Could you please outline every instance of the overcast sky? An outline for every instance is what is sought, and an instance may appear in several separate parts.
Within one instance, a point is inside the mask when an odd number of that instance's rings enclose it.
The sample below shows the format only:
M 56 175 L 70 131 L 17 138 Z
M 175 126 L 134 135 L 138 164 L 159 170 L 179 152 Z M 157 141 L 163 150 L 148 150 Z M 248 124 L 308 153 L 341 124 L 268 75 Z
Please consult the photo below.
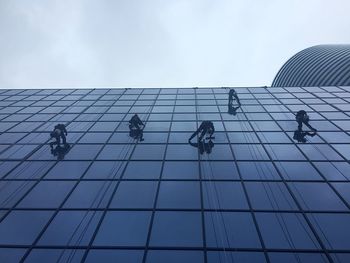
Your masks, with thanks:
M 344 0 L 96 0 L 0 0 L 0 88 L 27 87 L 188 87 L 217 86 L 269 86 L 278 70 L 293 54 L 307 47 L 319 44 L 350 43 L 350 0 Z

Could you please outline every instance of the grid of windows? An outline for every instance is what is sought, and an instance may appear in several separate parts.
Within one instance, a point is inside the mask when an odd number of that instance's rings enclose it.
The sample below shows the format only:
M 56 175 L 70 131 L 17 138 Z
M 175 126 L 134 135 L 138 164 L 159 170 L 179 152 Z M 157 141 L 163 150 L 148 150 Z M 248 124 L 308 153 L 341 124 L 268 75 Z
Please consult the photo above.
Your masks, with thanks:
M 120 89 L 0 90 L 0 262 L 209 262 L 350 262 L 350 256 L 350 132 L 350 87 L 336 87 L 276 88 L 236 88 L 242 105 L 235 116 L 227 114 L 227 88 L 202 89 Z M 188 144 L 188 139 L 203 120 L 212 120 L 215 126 L 215 144 L 210 154 L 200 154 L 198 149 Z M 49 133 L 57 123 L 66 123 L 71 148 L 63 160 L 59 160 L 49 152 Z M 308 138 L 308 143 L 298 143 L 293 140 L 293 132 L 298 127 L 293 114 L 301 109 L 307 110 L 313 126 L 318 130 L 318 136 Z M 128 131 L 128 121 L 135 112 L 146 124 L 143 142 L 131 140 Z

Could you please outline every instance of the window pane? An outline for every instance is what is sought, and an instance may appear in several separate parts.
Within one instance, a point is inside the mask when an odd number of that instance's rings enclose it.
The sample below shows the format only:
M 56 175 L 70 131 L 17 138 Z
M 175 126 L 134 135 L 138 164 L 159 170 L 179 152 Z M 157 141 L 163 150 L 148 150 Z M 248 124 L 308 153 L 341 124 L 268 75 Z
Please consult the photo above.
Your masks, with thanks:
M 167 212 L 156 212 L 155 215 L 152 230 L 150 244 L 151 246 L 172 247 L 170 246 L 179 247 L 200 247 L 203 245 L 202 240 L 202 231 L 201 216 L 199 212 Z
M 256 218 L 263 238 L 267 248 L 294 249 L 318 249 L 319 245 L 301 214 L 283 213 L 257 213 Z
M 110 207 L 113 208 L 153 208 L 158 182 L 138 181 L 123 181 L 119 185 L 111 203 Z
M 145 212 L 137 211 L 139 212 L 125 211 L 112 211 L 107 213 L 98 232 L 94 242 L 95 245 L 116 246 L 143 246 L 146 244 L 148 229 L 151 217 L 151 212 Z
M 0 243 L 4 245 L 31 245 L 34 241 L 53 213 L 49 211 L 13 211 L 1 222 L 0 227 Z
M 189 208 L 200 209 L 200 188 L 198 182 L 173 182 L 169 181 L 165 182 L 163 181 L 160 185 L 158 200 L 157 205 L 158 208 L 167 208 L 165 209 L 173 208 L 184 209 Z
M 142 262 L 143 255 L 144 253 L 143 251 L 133 250 L 115 250 L 117 249 L 109 250 L 104 250 L 98 249 L 96 250 L 90 250 L 87 257 L 85 261 L 85 263 L 93 263 L 97 262 L 110 263 L 114 263 L 118 262 L 125 263 L 137 263 Z
M 210 247 L 219 248 L 225 247 L 234 248 L 260 248 L 261 246 L 259 239 L 252 217 L 249 213 L 245 213 L 217 212 L 206 212 L 205 217 L 207 245 Z M 219 239 L 222 242 L 218 242 Z
M 203 195 L 204 207 L 208 209 L 248 209 L 248 204 L 246 200 L 245 195 L 241 183 L 237 182 L 203 182 Z
M 95 211 L 60 211 L 55 217 L 40 239 L 38 243 L 40 245 L 68 245 L 72 246 L 83 245 L 87 245 L 91 238 L 99 220 L 101 216 L 101 212 Z

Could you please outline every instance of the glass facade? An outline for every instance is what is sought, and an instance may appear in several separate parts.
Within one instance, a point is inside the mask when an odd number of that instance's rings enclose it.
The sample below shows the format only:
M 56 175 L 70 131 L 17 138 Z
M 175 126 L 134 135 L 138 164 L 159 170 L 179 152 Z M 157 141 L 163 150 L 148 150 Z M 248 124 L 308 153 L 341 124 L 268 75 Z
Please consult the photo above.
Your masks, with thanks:
M 0 262 L 181 262 L 350 262 L 350 103 L 350 87 L 335 87 L 275 88 L 235 88 L 242 104 L 236 115 L 228 114 L 228 88 L 192 89 L 120 89 L 0 90 Z M 210 153 L 202 153 L 187 140 L 205 119 L 212 121 L 215 127 L 213 145 Z M 68 131 L 67 140 L 71 147 L 62 160 L 50 153 L 49 134 L 57 123 L 65 124 Z M 310 115 L 310 124 L 318 130 L 317 136 L 307 138 L 307 143 L 299 143 L 292 138 L 297 126 L 294 114 L 303 108 Z M 135 112 L 145 122 L 144 141 L 133 140 L 129 135 L 128 122 Z

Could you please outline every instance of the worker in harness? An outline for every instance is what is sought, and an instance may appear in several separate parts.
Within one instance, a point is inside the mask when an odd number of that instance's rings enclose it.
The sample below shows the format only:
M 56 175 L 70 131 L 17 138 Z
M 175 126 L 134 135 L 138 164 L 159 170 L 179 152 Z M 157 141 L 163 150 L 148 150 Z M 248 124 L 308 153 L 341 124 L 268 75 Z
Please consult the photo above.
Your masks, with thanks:
M 203 121 L 197 130 L 193 133 L 189 139 L 189 143 L 195 136 L 197 136 L 199 133 L 200 135 L 198 139 L 200 142 L 206 134 L 208 134 L 210 138 L 214 139 L 215 138 L 211 136 L 214 134 L 215 130 L 213 123 L 210 121 Z
M 228 113 L 232 115 L 236 115 L 237 114 L 237 110 L 241 107 L 241 104 L 237 94 L 235 90 L 234 89 L 230 89 L 229 92 L 228 109 Z M 235 101 L 237 102 L 237 106 L 233 106 L 233 101 Z
M 309 117 L 306 112 L 307 111 L 301 110 L 296 113 L 296 120 L 298 124 L 298 129 L 294 131 L 293 139 L 299 142 L 306 143 L 307 140 L 306 137 L 307 136 L 315 137 L 317 130 L 310 125 L 309 122 Z M 302 127 L 303 127 L 303 123 L 304 124 L 313 132 L 303 131 Z
M 294 131 L 293 139 L 299 142 L 306 143 L 307 141 L 308 140 L 304 137 L 309 136 L 314 137 L 316 134 L 316 132 L 306 132 L 298 129 Z
M 67 145 L 66 140 L 67 132 L 66 128 L 64 124 L 56 124 L 58 125 L 54 126 L 54 130 L 50 133 L 50 137 L 51 139 L 55 139 L 56 141 L 51 142 L 50 145 L 51 149 L 53 149 L 53 145 L 57 144 L 57 147 L 60 147 L 60 141 L 62 138 L 62 142 L 65 147 Z
M 214 144 L 212 140 L 216 138 L 212 136 L 214 135 L 215 129 L 213 123 L 210 121 L 203 121 L 199 127 L 191 136 L 188 141 L 190 145 L 199 149 L 200 154 L 202 154 L 205 152 L 209 154 L 212 152 L 212 148 L 214 147 Z M 191 141 L 194 137 L 198 135 L 199 133 L 200 135 L 198 138 L 198 142 L 196 143 L 191 142 Z
M 318 131 L 310 125 L 309 122 L 309 117 L 305 111 L 303 110 L 301 110 L 297 112 L 296 116 L 296 120 L 298 124 L 298 131 L 302 132 L 302 128 L 303 124 L 304 124 L 315 133 Z
M 64 124 L 58 124 L 54 126 L 54 130 L 50 133 L 50 137 L 51 139 L 55 139 L 55 141 L 51 142 L 50 141 L 51 154 L 55 156 L 57 156 L 57 160 L 61 160 L 64 159 L 65 154 L 67 154 L 70 148 L 70 146 L 66 141 L 67 132 L 66 128 Z M 62 142 L 63 146 L 61 146 L 61 140 L 62 138 Z M 54 145 L 56 145 L 55 149 Z
M 129 136 L 135 139 L 140 139 L 138 140 L 143 141 L 143 130 L 145 126 L 137 114 L 133 114 L 135 115 L 129 120 L 129 127 L 130 131 L 129 132 Z

